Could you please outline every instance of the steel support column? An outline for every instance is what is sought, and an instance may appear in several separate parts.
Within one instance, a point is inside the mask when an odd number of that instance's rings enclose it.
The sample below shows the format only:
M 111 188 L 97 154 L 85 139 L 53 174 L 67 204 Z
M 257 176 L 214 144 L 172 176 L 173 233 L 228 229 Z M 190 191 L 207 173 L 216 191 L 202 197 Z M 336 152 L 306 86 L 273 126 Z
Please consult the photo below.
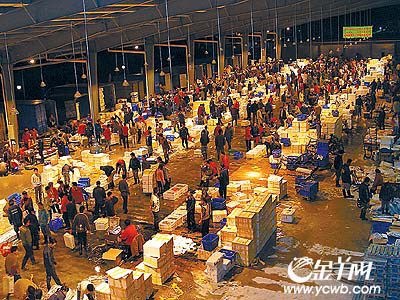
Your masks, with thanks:
M 145 60 L 146 82 L 146 86 L 147 98 L 151 95 L 155 95 L 155 86 L 154 65 L 154 40 L 149 38 L 150 39 L 146 39 L 144 50 L 145 50 Z
M 14 88 L 14 82 L 13 65 L 10 65 L 5 62 L 1 65 L 2 73 L 1 79 L 4 101 L 5 112 L 7 131 L 9 140 L 15 140 L 18 147 L 18 139 L 19 141 L 18 132 L 19 128 L 18 127 L 18 119 L 16 107 Z

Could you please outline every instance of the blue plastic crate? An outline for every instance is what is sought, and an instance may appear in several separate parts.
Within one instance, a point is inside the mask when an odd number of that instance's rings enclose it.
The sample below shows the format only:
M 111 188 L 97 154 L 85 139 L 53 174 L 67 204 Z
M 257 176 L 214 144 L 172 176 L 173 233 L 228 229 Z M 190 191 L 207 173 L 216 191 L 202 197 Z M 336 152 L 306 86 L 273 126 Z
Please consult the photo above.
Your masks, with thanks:
M 14 199 L 15 203 L 18 205 L 22 204 L 21 203 L 22 195 L 19 193 L 15 193 L 11 195 L 7 197 L 7 199 L 8 203 L 11 199 Z
M 51 231 L 56 232 L 62 228 L 63 226 L 63 222 L 61 218 L 56 218 L 52 220 L 49 223 L 49 227 Z
M 274 158 L 278 158 L 281 157 L 282 151 L 279 149 L 274 149 L 276 150 L 272 150 L 272 154 Z
M 298 114 L 297 116 L 297 120 L 300 121 L 305 121 L 307 119 L 307 115 L 303 114 Z
M 282 144 L 286 147 L 290 146 L 291 144 L 290 138 L 281 138 L 280 140 Z
M 175 140 L 175 136 L 173 135 L 166 135 L 166 139 L 169 141 L 173 142 Z
M 213 251 L 218 245 L 219 239 L 218 235 L 210 233 L 208 234 L 202 238 L 202 243 L 204 250 L 209 251 Z
M 231 250 L 225 249 L 220 249 L 219 252 L 223 253 L 225 259 L 229 259 L 230 261 L 234 261 L 236 260 L 237 252 Z
M 372 233 L 384 233 L 388 232 L 389 228 L 391 225 L 391 223 L 387 222 L 373 221 L 372 226 Z
M 211 206 L 212 210 L 222 210 L 226 209 L 226 200 L 222 198 L 213 198 L 211 201 Z
M 90 178 L 80 178 L 78 181 L 78 185 L 83 185 L 83 187 L 89 187 L 90 185 Z
M 305 176 L 296 176 L 295 180 L 295 184 L 298 185 L 304 183 L 307 179 L 307 177 Z
M 278 169 L 279 165 L 279 164 L 274 163 L 270 163 L 270 167 L 273 169 Z

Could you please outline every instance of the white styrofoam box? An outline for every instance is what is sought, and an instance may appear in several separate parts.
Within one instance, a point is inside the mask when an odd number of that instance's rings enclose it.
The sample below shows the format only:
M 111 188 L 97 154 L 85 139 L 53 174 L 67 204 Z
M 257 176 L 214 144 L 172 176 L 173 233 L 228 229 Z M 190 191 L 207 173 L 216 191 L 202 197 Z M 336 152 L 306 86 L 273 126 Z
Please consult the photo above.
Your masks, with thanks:
M 214 252 L 209 258 L 206 263 L 206 266 L 209 267 L 221 266 L 223 262 L 223 257 L 224 257 L 223 253 L 219 252 Z
M 293 208 L 285 208 L 282 212 L 281 221 L 287 223 L 293 223 L 295 216 L 295 209 Z
M 147 256 L 150 256 L 160 258 L 164 253 L 166 249 L 166 245 L 164 241 L 153 239 L 146 242 L 143 247 L 144 254 Z

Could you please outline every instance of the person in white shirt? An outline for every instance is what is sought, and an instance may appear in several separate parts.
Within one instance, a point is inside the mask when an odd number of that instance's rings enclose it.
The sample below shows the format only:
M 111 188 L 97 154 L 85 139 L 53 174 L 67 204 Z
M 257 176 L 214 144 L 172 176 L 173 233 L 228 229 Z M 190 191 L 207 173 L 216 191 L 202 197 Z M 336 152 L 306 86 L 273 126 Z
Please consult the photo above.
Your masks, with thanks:
M 42 202 L 42 187 L 41 176 L 37 168 L 34 168 L 34 174 L 32 174 L 31 179 L 31 183 L 33 187 L 35 193 L 35 197 L 36 203 Z

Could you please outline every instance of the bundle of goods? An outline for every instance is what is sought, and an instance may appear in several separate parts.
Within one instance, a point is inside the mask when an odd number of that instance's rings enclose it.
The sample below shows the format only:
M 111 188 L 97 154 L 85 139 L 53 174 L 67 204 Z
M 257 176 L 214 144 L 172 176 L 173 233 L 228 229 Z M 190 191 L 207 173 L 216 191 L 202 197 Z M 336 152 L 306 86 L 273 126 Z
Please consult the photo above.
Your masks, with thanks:
M 170 214 L 161 221 L 159 223 L 159 227 L 161 231 L 165 231 L 170 232 L 174 231 L 177 227 L 183 226 L 186 221 L 187 215 L 186 207 L 185 205 L 181 205 Z
M 207 276 L 211 282 L 216 283 L 217 283 L 222 280 L 225 276 L 233 267 L 235 262 L 232 260 L 224 257 L 225 255 L 224 253 L 217 251 L 219 252 L 214 252 L 208 259 L 206 263 L 206 270 Z

